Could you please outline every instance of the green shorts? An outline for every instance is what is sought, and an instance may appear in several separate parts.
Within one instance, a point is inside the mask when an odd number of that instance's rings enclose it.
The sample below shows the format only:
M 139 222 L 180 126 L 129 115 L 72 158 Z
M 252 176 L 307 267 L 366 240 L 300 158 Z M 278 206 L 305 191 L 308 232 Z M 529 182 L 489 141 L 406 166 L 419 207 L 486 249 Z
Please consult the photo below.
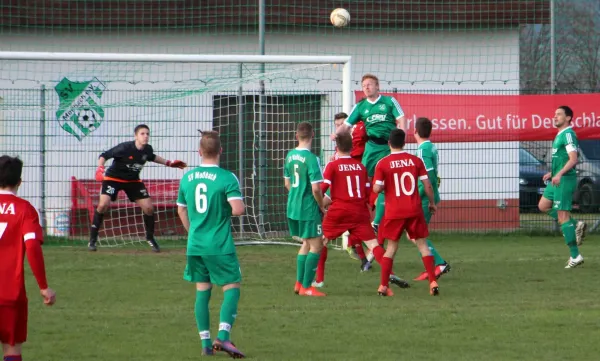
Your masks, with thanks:
M 288 218 L 288 224 L 291 237 L 297 237 L 301 239 L 319 238 L 322 237 L 322 220 L 314 221 L 305 221 L 295 220 Z
M 366 167 L 369 177 L 373 177 L 375 172 L 375 168 L 377 164 L 381 159 L 390 154 L 390 149 L 388 144 L 379 145 L 369 141 L 366 144 L 365 149 L 362 160 L 363 165 Z
M 545 189 L 543 195 L 543 197 L 553 202 L 553 209 L 561 211 L 572 211 L 572 205 L 573 195 L 576 189 L 577 185 L 577 177 L 566 177 L 562 176 L 559 186 L 555 186 L 549 183 Z
M 236 253 L 231 254 L 219 255 L 193 256 L 187 256 L 187 264 L 184 271 L 183 279 L 190 282 L 197 283 L 211 283 L 220 286 L 241 282 L 241 270 Z

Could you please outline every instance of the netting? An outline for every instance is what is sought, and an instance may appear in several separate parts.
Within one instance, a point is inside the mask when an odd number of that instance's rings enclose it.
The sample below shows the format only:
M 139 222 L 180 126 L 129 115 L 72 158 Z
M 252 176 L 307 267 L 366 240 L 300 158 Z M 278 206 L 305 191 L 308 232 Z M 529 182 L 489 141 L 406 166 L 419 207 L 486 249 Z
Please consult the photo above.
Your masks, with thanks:
M 410 126 L 419 115 L 435 118 L 434 140 L 440 149 L 443 203 L 431 226 L 433 230 L 466 232 L 555 229 L 555 224 L 535 207 L 546 185 L 538 177 L 547 169 L 549 145 L 554 135 L 551 118 L 556 105 L 571 104 L 580 120 L 575 124 L 583 142 L 575 205 L 577 217 L 597 226 L 600 209 L 600 161 L 599 157 L 600 111 L 598 98 L 562 97 L 566 94 L 600 93 L 600 9 L 596 0 L 452 1 L 295 1 L 265 0 L 262 13 L 258 2 L 162 0 L 39 1 L 34 4 L 10 0 L 0 3 L 0 32 L 3 50 L 113 53 L 214 54 L 254 54 L 283 55 L 352 55 L 353 69 L 351 77 L 355 100 L 360 100 L 360 77 L 370 71 L 380 78 L 382 91 L 395 96 L 408 115 Z M 17 118 L 6 107 L 16 95 L 3 99 L 2 143 L 34 159 L 40 159 L 39 138 L 17 138 L 28 127 L 39 127 L 41 117 L 58 125 L 54 107 L 40 112 L 40 85 L 46 83 L 46 97 L 63 77 L 123 84 L 121 100 L 107 87 L 101 101 L 109 100 L 129 110 L 116 121 L 125 128 L 125 117 L 154 118 L 153 139 L 157 142 L 160 130 L 175 138 L 174 129 L 185 129 L 187 122 L 211 122 L 226 130 L 227 144 L 245 144 L 246 151 L 225 154 L 227 165 L 241 172 L 247 188 L 255 179 L 248 162 L 259 162 L 259 153 L 267 154 L 265 167 L 272 167 L 268 157 L 288 141 L 285 128 L 300 119 L 293 114 L 315 119 L 318 106 L 322 122 L 340 110 L 340 103 L 324 101 L 323 94 L 339 99 L 338 89 L 329 88 L 317 96 L 312 88 L 335 78 L 333 70 L 297 70 L 295 78 L 286 80 L 285 94 L 269 94 L 268 105 L 261 106 L 254 88 L 239 96 L 236 90 L 240 64 L 227 64 L 201 75 L 191 64 L 149 65 L 135 62 L 106 70 L 102 64 L 87 64 L 85 68 L 67 69 L 66 64 L 55 64 L 36 69 L 31 63 L 12 64 L 10 68 L 1 67 L 4 97 L 8 91 L 18 94 L 21 110 Z M 250 197 L 258 196 L 256 208 L 267 210 L 263 214 L 280 214 L 285 198 L 276 182 L 252 186 Z M 63 166 L 61 179 L 44 179 L 54 168 L 31 167 L 31 182 L 69 182 L 70 168 Z M 329 13 L 338 6 L 349 10 L 352 19 L 348 27 L 334 28 L 329 22 Z M 43 135 L 47 142 L 59 143 L 75 137 L 57 126 Z M 326 161 L 334 146 L 326 136 L 330 129 L 321 127 L 318 151 Z M 195 89 L 208 89 L 221 82 L 232 85 L 218 93 L 219 98 L 202 98 Z M 265 148 L 255 149 L 247 143 L 258 135 L 245 133 L 257 125 L 263 130 Z M 179 155 L 180 143 L 166 143 L 161 151 L 167 156 Z M 32 191 L 26 195 L 37 202 L 50 204 L 51 195 Z M 242 78 L 261 73 L 256 65 L 244 65 Z M 157 170 L 156 179 L 170 179 L 173 170 Z M 242 113 L 243 133 L 232 121 Z M 158 119 L 163 117 L 178 125 L 163 126 Z M 143 91 L 133 91 L 138 84 L 153 84 Z M 25 82 L 36 85 L 26 89 L 13 86 Z M 242 167 L 231 163 L 242 153 Z M 264 221 L 266 229 L 282 221 Z M 159 108 L 163 102 L 177 104 L 169 108 Z M 103 146 L 93 132 L 88 138 Z M 186 95 L 188 85 L 193 85 L 194 91 Z M 276 189 L 276 196 L 264 193 Z M 227 117 L 227 124 L 218 123 Z
M 283 160 L 287 151 L 295 147 L 295 127 L 299 121 L 310 121 L 316 128 L 315 151 L 320 156 L 328 156 L 321 143 L 333 130 L 332 117 L 342 106 L 342 64 L 228 64 L 55 61 L 51 60 L 29 61 L 0 60 L 0 95 L 3 115 L 1 152 L 22 157 L 26 166 L 21 194 L 30 199 L 43 215 L 49 234 L 77 239 L 87 239 L 101 184 L 93 178 L 99 154 L 121 142 L 132 140 L 134 126 L 147 123 L 151 131 L 150 143 L 157 154 L 167 159 L 180 159 L 195 167 L 201 162 L 198 154 L 199 130 L 213 129 L 221 132 L 224 150 L 220 165 L 238 175 L 247 205 L 246 215 L 233 221 L 237 239 L 284 240 L 288 234 L 285 213 L 286 196 L 282 176 Z M 141 175 L 155 207 L 157 238 L 185 239 L 185 232 L 177 215 L 176 196 L 183 172 L 148 162 Z M 122 191 L 107 213 L 100 235 L 100 245 L 117 245 L 144 240 L 145 233 L 141 210 Z

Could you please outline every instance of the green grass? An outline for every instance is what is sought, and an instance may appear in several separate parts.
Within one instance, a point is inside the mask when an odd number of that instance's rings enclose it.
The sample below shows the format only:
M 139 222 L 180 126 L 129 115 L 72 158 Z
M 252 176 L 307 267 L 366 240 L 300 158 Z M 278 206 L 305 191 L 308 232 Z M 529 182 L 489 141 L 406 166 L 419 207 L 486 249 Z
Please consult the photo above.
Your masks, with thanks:
M 589 236 L 581 250 L 587 261 L 581 269 L 563 270 L 569 252 L 561 237 L 529 237 L 521 235 L 490 236 L 448 235 L 433 241 L 452 266 L 454 271 L 440 279 L 441 297 L 429 297 L 427 284 L 412 282 L 412 289 L 396 290 L 393 298 L 381 298 L 376 295 L 379 267 L 368 273 L 358 273 L 358 262 L 350 260 L 345 252 L 330 252 L 325 289 L 329 296 L 321 299 L 293 295 L 296 247 L 239 247 L 244 280 L 238 316 L 232 335 L 235 342 L 252 360 L 492 360 L 598 360 L 600 334 L 600 300 L 598 296 L 597 265 L 600 258 L 600 235 Z M 155 255 L 144 249 L 103 249 L 91 254 L 81 248 L 45 247 L 49 281 L 58 294 L 57 303 L 52 309 L 43 306 L 32 277 L 28 275 L 30 306 L 29 340 L 24 349 L 25 360 L 61 361 L 122 360 L 136 361 L 199 360 L 201 351 L 193 313 L 194 287 L 181 279 L 185 261 L 182 250 L 172 249 Z M 395 267 L 398 274 L 412 278 L 423 269 L 414 245 L 402 242 Z M 213 338 L 216 334 L 221 292 L 214 290 L 211 310 Z M 228 359 L 224 354 L 214 359 Z

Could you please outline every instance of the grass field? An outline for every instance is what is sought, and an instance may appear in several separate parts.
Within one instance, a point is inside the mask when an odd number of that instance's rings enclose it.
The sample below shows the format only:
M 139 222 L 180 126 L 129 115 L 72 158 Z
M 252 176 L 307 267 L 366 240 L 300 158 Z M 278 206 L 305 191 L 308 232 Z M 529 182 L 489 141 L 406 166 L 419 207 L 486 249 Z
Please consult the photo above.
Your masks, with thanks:
M 293 292 L 296 247 L 267 246 L 238 248 L 244 280 L 240 308 L 231 338 L 252 360 L 597 360 L 600 350 L 600 300 L 596 278 L 600 253 L 600 235 L 589 235 L 582 249 L 586 262 L 581 269 L 563 270 L 569 254 L 561 237 L 493 236 L 452 235 L 433 239 L 439 251 L 452 265 L 453 271 L 440 279 L 441 297 L 429 297 L 426 283 L 412 282 L 412 289 L 395 289 L 395 298 L 377 297 L 378 267 L 368 273 L 358 273 L 358 263 L 342 252 L 330 252 L 325 289 L 329 296 L 321 299 L 296 296 Z M 30 306 L 29 340 L 24 349 L 25 360 L 53 361 L 130 360 L 199 360 L 201 351 L 193 313 L 194 287 L 181 279 L 185 255 L 181 249 L 171 249 L 157 255 L 145 249 L 102 249 L 92 254 L 81 248 L 45 247 L 50 285 L 58 292 L 57 304 L 52 309 L 43 306 L 32 276 L 28 275 Z M 423 268 L 414 246 L 404 241 L 401 246 L 395 269 L 402 276 L 414 278 Z M 213 338 L 216 333 L 221 292 L 213 291 L 212 311 Z M 224 353 L 215 359 L 228 359 Z

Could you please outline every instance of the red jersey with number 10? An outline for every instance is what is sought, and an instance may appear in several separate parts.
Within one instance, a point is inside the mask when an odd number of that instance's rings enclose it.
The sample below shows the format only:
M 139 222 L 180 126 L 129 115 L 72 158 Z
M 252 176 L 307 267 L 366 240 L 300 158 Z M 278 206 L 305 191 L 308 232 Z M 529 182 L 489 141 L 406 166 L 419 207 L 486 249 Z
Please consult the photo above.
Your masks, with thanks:
M 325 192 L 330 185 L 331 189 L 332 208 L 351 206 L 355 204 L 361 209 L 366 209 L 366 205 L 371 192 L 367 171 L 364 165 L 352 157 L 345 156 L 328 163 L 323 173 L 324 181 L 322 188 Z
M 403 151 L 399 152 L 395 152 L 381 159 L 376 166 L 373 183 L 384 187 L 385 201 L 385 219 L 404 219 L 414 217 L 423 212 L 420 198 L 418 190 L 418 180 L 425 180 L 429 178 L 423 161 L 418 157 Z
M 26 296 L 24 274 L 24 261 L 26 250 L 25 241 L 32 240 L 42 241 L 42 230 L 39 221 L 38 215 L 34 207 L 27 201 L 9 192 L 0 191 L 0 304 L 8 305 L 27 300 Z

